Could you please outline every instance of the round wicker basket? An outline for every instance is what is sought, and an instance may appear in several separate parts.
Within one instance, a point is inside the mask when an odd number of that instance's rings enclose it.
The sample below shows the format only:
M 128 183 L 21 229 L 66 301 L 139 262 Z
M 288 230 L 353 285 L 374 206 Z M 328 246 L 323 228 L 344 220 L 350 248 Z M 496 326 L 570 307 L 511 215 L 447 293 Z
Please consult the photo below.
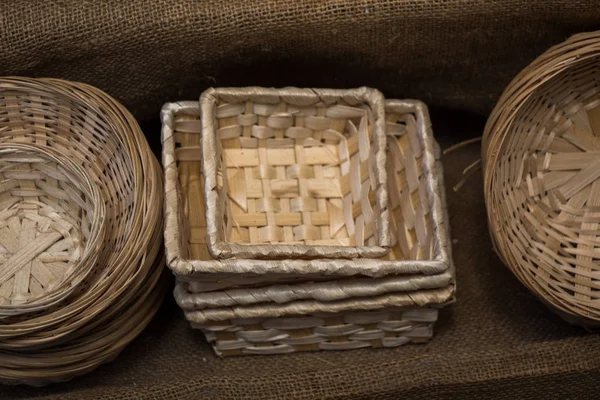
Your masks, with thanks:
M 126 109 L 108 95 L 88 85 L 48 79 L 0 78 L 0 247 L 0 378 L 2 382 L 38 385 L 72 378 L 111 360 L 144 328 L 156 311 L 166 290 L 162 252 L 162 176 L 160 168 L 135 120 Z
M 482 147 L 486 203 L 490 228 L 496 250 L 505 263 L 527 287 L 571 322 L 593 326 L 600 321 L 600 31 L 573 36 L 563 43 L 548 50 L 517 76 L 505 90 L 486 125 Z

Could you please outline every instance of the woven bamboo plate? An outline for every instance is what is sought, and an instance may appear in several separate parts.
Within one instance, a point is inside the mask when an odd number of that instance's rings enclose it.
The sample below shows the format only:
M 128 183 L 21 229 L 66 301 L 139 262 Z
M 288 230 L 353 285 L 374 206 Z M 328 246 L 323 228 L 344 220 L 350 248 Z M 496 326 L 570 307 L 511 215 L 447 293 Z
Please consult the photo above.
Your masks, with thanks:
M 207 207 L 208 249 L 215 258 L 282 258 L 305 257 L 334 258 L 377 257 L 385 255 L 389 250 L 387 197 L 385 176 L 385 143 L 384 98 L 377 90 L 364 88 L 351 90 L 301 89 L 294 88 L 272 89 L 251 87 L 210 89 L 203 93 L 200 100 L 203 128 L 202 143 Z
M 565 42 L 548 50 L 518 75 L 506 89 L 488 120 L 483 140 L 482 157 L 484 170 L 486 202 L 491 233 L 497 251 L 504 262 L 526 286 L 570 321 L 597 326 L 600 321 L 599 237 L 598 232 L 600 220 L 600 87 L 600 31 L 573 36 Z
M 174 296 L 195 328 L 203 329 L 219 354 L 270 354 L 319 349 L 342 349 L 375 346 L 389 346 L 428 339 L 436 314 L 435 309 L 451 300 L 454 292 L 454 271 L 452 267 L 439 152 L 432 138 L 426 107 L 415 101 L 387 101 L 387 133 L 391 136 L 388 151 L 388 178 L 390 198 L 392 249 L 384 259 L 328 260 L 278 260 L 234 259 L 214 260 L 207 249 L 200 157 L 197 146 L 202 131 L 199 104 L 195 102 L 172 103 L 163 107 L 163 162 L 165 166 L 166 216 L 165 238 L 169 265 L 179 279 Z M 324 321 L 339 328 L 338 334 L 314 335 Z M 379 322 L 384 329 L 376 333 L 351 335 L 368 330 Z M 296 321 L 286 328 L 271 321 L 279 318 Z M 365 326 L 351 328 L 348 321 L 364 321 Z M 276 324 L 278 335 L 271 335 Z M 353 314 L 366 314 L 353 319 Z M 299 336 L 298 341 L 287 339 Z
M 162 179 L 159 166 L 135 120 L 123 106 L 104 93 L 88 85 L 51 79 L 0 78 L 0 121 L 1 141 L 7 145 L 44 147 L 49 152 L 57 155 L 56 161 L 66 165 L 68 160 L 86 173 L 78 183 L 90 182 L 100 194 L 100 203 L 104 204 L 104 237 L 92 247 L 89 251 L 96 261 L 88 273 L 67 296 L 36 312 L 18 315 L 8 315 L 0 318 L 0 359 L 6 360 L 0 367 L 0 380 L 9 383 L 43 384 L 68 379 L 91 370 L 116 356 L 143 328 L 157 309 L 165 288 L 161 282 L 162 270 L 161 244 L 162 224 Z M 45 163 L 45 177 L 33 170 L 18 171 L 17 178 L 24 178 L 23 174 L 33 180 L 25 189 L 10 190 L 1 199 L 36 194 L 40 203 L 62 210 L 75 222 L 80 221 L 81 234 L 90 229 L 85 221 L 96 217 L 86 214 L 94 210 L 86 199 L 58 181 L 50 163 Z M 54 185 L 69 193 L 70 197 L 52 187 Z M 49 194 L 60 198 L 57 205 Z M 28 169 L 38 164 L 29 162 Z M 37 279 L 32 269 L 31 277 Z
M 0 143 L 0 250 L 0 318 L 7 316 L 39 311 L 58 303 L 74 291 L 98 261 L 98 249 L 104 242 L 106 212 L 104 202 L 97 187 L 82 167 L 70 160 L 62 157 L 51 148 L 40 144 L 9 143 Z

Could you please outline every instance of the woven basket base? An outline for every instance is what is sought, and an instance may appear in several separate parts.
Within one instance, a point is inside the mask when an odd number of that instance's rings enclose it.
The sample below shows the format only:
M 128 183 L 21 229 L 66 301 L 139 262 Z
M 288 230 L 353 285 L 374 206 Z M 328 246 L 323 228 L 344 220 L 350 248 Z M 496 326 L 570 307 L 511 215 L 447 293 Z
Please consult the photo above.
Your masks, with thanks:
M 19 270 L 14 276 L 0 284 L 0 304 L 20 304 L 44 295 L 44 288 L 51 288 L 61 283 L 70 275 L 70 268 L 74 262 L 78 260 L 83 250 L 83 236 L 79 227 L 72 224 L 64 217 L 64 211 L 48 207 L 40 203 L 24 201 L 14 205 L 7 209 L 0 211 L 0 262 L 15 265 L 19 263 L 27 266 Z
M 221 356 L 282 354 L 303 351 L 338 350 L 346 350 L 371 347 L 376 348 L 395 347 L 410 343 L 425 343 L 433 336 L 433 326 L 438 316 L 438 310 L 430 307 L 422 308 L 394 308 L 363 312 L 358 312 L 314 314 L 287 318 L 254 319 L 241 319 L 201 324 L 191 323 L 192 327 L 202 330 L 208 341 L 212 343 L 216 353 Z

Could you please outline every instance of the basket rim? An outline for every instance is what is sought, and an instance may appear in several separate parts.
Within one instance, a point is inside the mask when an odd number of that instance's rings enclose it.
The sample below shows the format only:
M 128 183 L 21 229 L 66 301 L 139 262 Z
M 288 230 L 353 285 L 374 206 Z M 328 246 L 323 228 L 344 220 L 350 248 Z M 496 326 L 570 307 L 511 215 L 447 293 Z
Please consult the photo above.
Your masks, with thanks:
M 433 177 L 427 180 L 427 189 L 433 197 L 431 207 L 435 233 L 433 238 L 436 251 L 431 260 L 397 260 L 393 261 L 376 259 L 294 259 L 272 260 L 248 259 L 200 260 L 183 257 L 180 240 L 179 223 L 180 193 L 172 125 L 175 114 L 181 114 L 200 117 L 199 101 L 185 101 L 166 103 L 161 110 L 162 130 L 161 134 L 163 147 L 162 154 L 165 182 L 164 188 L 165 192 L 164 212 L 165 216 L 165 243 L 167 264 L 174 274 L 180 277 L 193 277 L 198 274 L 210 273 L 261 274 L 273 273 L 306 275 L 311 274 L 333 274 L 343 276 L 363 275 L 373 277 L 380 277 L 393 274 L 415 274 L 432 275 L 449 271 L 454 277 L 455 273 L 451 250 L 449 219 L 446 204 L 442 164 L 440 160 L 440 150 L 434 140 L 427 106 L 419 100 L 386 100 L 386 107 L 394 112 L 415 114 L 417 122 L 417 133 L 423 144 L 423 161 Z
M 353 258 L 360 257 L 371 258 L 384 256 L 390 251 L 389 220 L 386 163 L 386 146 L 384 97 L 378 90 L 365 87 L 354 89 L 335 89 L 303 88 L 224 87 L 207 89 L 200 96 L 200 106 L 203 132 L 208 132 L 202 135 L 202 164 L 204 171 L 207 230 L 207 246 L 210 253 L 215 259 L 241 258 L 278 259 L 284 257 L 338 258 Z M 380 209 L 375 220 L 378 244 L 374 246 L 311 245 L 303 244 L 240 244 L 231 242 L 222 237 L 223 221 L 221 217 L 219 195 L 217 188 L 218 163 L 212 162 L 218 152 L 218 142 L 216 138 L 215 113 L 217 101 L 221 99 L 227 101 L 230 97 L 238 101 L 250 100 L 263 103 L 275 104 L 282 101 L 294 105 L 308 105 L 317 103 L 334 104 L 340 101 L 345 101 L 351 104 L 367 104 L 372 109 L 374 117 L 372 138 L 375 155 L 374 172 L 376 201 Z
M 295 284 L 287 283 L 274 283 L 264 286 L 252 288 L 244 288 L 234 287 L 222 289 L 192 292 L 188 289 L 193 281 L 181 279 L 179 281 L 181 289 L 175 293 L 175 299 L 180 308 L 185 311 L 191 311 L 236 306 L 240 305 L 247 306 L 254 304 L 286 304 L 309 299 L 325 302 L 373 297 L 393 293 L 415 292 L 425 290 L 437 289 L 454 285 L 454 278 L 450 271 L 430 276 L 414 275 L 389 275 L 381 278 L 357 277 L 331 281 L 325 281 L 307 282 Z
M 377 296 L 349 298 L 335 301 L 322 301 L 311 299 L 299 300 L 281 304 L 273 303 L 266 303 L 229 306 L 196 310 L 183 310 L 186 318 L 190 323 L 201 324 L 205 323 L 212 324 L 239 319 L 247 319 L 256 318 L 265 319 L 287 317 L 297 317 L 322 313 L 341 313 L 354 312 L 358 313 L 389 308 L 404 308 L 427 307 L 442 308 L 454 301 L 455 285 L 451 284 L 441 288 L 429 289 L 423 289 L 415 291 L 388 293 Z M 173 293 L 179 302 L 184 288 L 182 282 L 177 282 Z

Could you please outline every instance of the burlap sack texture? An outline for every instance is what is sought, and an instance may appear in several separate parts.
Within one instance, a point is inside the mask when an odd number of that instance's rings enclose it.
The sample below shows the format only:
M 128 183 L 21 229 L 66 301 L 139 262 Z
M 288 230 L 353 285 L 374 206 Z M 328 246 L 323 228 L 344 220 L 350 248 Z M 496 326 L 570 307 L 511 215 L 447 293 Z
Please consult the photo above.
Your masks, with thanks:
M 167 2 L 147 1 L 69 1 L 25 2 L 6 0 L 0 4 L 0 74 L 64 77 L 97 85 L 125 103 L 142 122 L 156 119 L 162 102 L 196 98 L 206 85 L 281 85 L 351 87 L 365 84 L 381 88 L 387 96 L 420 98 L 430 104 L 487 113 L 508 81 L 539 53 L 575 32 L 600 29 L 600 9 L 596 0 L 535 2 L 527 0 L 473 1 L 373 1 L 245 0 Z M 456 194 L 448 192 L 458 286 L 458 302 L 441 312 L 435 339 L 430 344 L 382 351 L 373 350 L 217 359 L 198 331 L 191 331 L 172 301 L 168 301 L 151 326 L 112 363 L 73 382 L 41 388 L 0 387 L 0 399 L 31 398 L 58 399 L 105 398 L 114 399 L 288 399 L 292 398 L 455 399 L 471 398 L 538 399 L 595 398 L 600 391 L 600 338 L 564 324 L 523 288 L 490 250 L 480 178 L 475 176 Z M 484 119 L 458 113 L 449 122 L 433 112 L 434 130 L 443 148 L 466 137 L 481 135 Z M 463 149 L 443 158 L 448 185 L 459 181 L 464 165 L 479 157 L 478 146 Z M 146 132 L 151 142 L 159 137 L 160 125 L 149 121 Z
M 28 1 L 6 0 L 0 3 L 0 75 L 52 76 L 85 82 L 101 88 L 121 101 L 142 121 L 157 117 L 161 105 L 168 101 L 196 99 L 206 86 L 236 86 L 245 85 L 349 88 L 365 85 L 379 88 L 389 98 L 417 98 L 433 106 L 464 108 L 483 113 L 489 112 L 504 87 L 516 73 L 550 45 L 560 42 L 573 33 L 600 28 L 600 11 L 597 0 L 497 0 L 200 0 L 167 1 L 133 0 L 84 1 L 80 0 Z

